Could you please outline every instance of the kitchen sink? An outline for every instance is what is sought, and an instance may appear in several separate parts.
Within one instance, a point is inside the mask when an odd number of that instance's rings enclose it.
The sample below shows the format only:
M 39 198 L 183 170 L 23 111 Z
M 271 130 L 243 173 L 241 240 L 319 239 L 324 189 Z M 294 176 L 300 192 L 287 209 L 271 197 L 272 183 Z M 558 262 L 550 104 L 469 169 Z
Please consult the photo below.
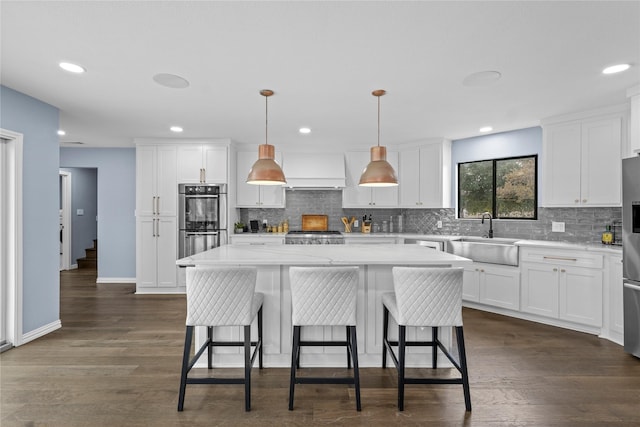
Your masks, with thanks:
M 471 259 L 476 262 L 480 262 L 497 264 L 514 266 L 518 266 L 518 247 L 514 243 L 520 239 L 496 238 L 468 237 L 463 237 L 457 240 L 451 240 L 446 242 L 446 248 L 447 252 L 467 258 Z

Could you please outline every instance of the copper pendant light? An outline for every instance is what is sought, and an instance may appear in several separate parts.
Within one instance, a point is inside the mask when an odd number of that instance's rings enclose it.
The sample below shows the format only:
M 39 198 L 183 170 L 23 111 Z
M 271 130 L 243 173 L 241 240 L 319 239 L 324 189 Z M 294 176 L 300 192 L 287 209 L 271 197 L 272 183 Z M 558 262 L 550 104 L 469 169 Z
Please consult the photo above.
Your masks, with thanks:
M 248 184 L 261 185 L 282 185 L 287 183 L 283 172 L 281 168 L 275 161 L 275 147 L 268 144 L 268 98 L 275 93 L 271 90 L 260 90 L 260 94 L 265 97 L 265 143 L 260 145 L 258 151 L 259 157 L 250 170 L 246 181 Z
M 359 186 L 378 187 L 398 186 L 398 182 L 396 174 L 392 166 L 386 161 L 386 147 L 380 145 L 380 97 L 386 94 L 385 90 L 380 89 L 372 91 L 372 95 L 378 97 L 378 113 L 377 146 L 371 147 L 371 160 L 364 170 L 360 178 Z

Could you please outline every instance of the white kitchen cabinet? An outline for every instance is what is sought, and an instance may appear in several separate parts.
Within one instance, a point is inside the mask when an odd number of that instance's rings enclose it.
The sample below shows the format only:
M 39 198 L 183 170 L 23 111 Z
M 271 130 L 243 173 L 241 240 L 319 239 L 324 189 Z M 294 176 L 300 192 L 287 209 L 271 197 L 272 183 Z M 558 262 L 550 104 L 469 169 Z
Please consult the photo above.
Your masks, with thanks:
M 256 150 L 248 152 L 237 152 L 236 183 L 236 207 L 247 208 L 285 208 L 285 187 L 277 185 L 257 185 L 247 184 L 246 181 L 249 171 L 257 159 L 258 154 Z M 276 152 L 275 159 L 278 164 L 282 164 L 281 161 L 282 157 L 281 153 Z
M 145 216 L 136 218 L 136 279 L 137 291 L 141 293 L 148 292 L 162 292 L 162 288 L 175 288 L 177 280 L 177 268 L 175 264 L 177 257 L 177 225 L 175 217 L 155 217 Z
M 171 216 L 176 216 L 177 194 L 176 167 L 176 146 L 161 146 L 142 145 L 136 147 L 136 216 L 156 215 Z
M 178 183 L 210 183 L 215 184 L 228 182 L 227 171 L 227 147 L 225 146 L 202 144 L 204 145 L 180 145 L 177 150 L 178 178 Z
M 568 250 L 538 249 L 522 248 L 521 253 L 521 273 L 522 277 L 521 298 L 522 311 L 547 317 L 556 318 L 586 325 L 600 327 L 602 323 L 603 255 L 595 253 L 578 253 Z
M 463 278 L 463 300 L 477 302 L 487 305 L 515 310 L 519 310 L 520 300 L 520 271 L 518 267 L 513 267 L 482 263 L 473 263 L 473 265 L 465 267 Z
M 567 123 L 551 124 L 544 127 L 543 152 L 543 191 L 542 206 L 619 206 L 621 202 L 621 169 L 622 121 L 620 117 L 608 117 L 610 118 L 575 121 Z
M 479 278 L 480 272 L 478 267 L 474 264 L 464 267 L 463 278 L 463 284 L 462 299 L 466 301 L 479 302 L 479 284 L 480 280 Z
M 614 332 L 622 336 L 623 332 L 624 319 L 623 306 L 623 278 L 622 255 L 608 255 L 608 262 L 609 269 L 608 276 L 609 300 L 609 329 Z
M 398 208 L 398 186 L 388 187 L 362 187 L 358 185 L 362 173 L 370 161 L 370 152 L 363 152 L 347 152 L 345 157 L 346 159 L 346 186 L 343 190 L 343 208 L 385 208 L 387 207 Z M 387 160 L 398 174 L 398 152 L 392 151 L 387 151 Z
M 399 154 L 399 203 L 402 208 L 446 208 L 451 207 L 451 142 L 445 140 L 437 143 L 426 144 L 410 149 L 403 149 Z

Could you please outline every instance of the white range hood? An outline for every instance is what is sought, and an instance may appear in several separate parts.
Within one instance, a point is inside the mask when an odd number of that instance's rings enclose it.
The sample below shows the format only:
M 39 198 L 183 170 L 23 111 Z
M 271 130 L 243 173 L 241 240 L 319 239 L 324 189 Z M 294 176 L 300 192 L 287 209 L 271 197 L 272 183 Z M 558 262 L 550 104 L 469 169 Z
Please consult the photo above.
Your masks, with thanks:
M 344 154 L 331 153 L 285 153 L 283 155 L 283 169 L 287 182 L 286 187 L 293 188 L 320 189 L 340 189 L 346 186 Z

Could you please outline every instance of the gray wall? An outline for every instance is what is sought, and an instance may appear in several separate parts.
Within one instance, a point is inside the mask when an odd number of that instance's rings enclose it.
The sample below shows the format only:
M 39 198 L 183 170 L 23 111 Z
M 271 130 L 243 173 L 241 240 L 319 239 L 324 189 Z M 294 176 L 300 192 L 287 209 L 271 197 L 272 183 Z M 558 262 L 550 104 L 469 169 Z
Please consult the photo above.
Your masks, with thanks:
M 89 168 L 97 168 L 98 196 L 98 229 L 97 236 L 99 243 L 98 270 L 98 281 L 104 280 L 108 281 L 122 279 L 135 281 L 135 148 L 60 148 L 60 167 Z
M 71 246 L 71 264 L 76 264 L 78 258 L 85 258 L 85 248 L 93 248 L 93 240 L 97 238 L 97 169 L 93 168 L 61 168 L 60 170 L 71 173 L 71 196 L 72 200 L 71 213 L 71 233 L 72 237 Z M 78 215 L 78 209 L 83 209 L 83 215 Z
M 59 207 L 58 192 L 59 145 L 57 133 L 59 112 L 57 108 L 4 86 L 0 86 L 0 128 L 23 134 L 23 244 L 23 335 L 59 320 Z

